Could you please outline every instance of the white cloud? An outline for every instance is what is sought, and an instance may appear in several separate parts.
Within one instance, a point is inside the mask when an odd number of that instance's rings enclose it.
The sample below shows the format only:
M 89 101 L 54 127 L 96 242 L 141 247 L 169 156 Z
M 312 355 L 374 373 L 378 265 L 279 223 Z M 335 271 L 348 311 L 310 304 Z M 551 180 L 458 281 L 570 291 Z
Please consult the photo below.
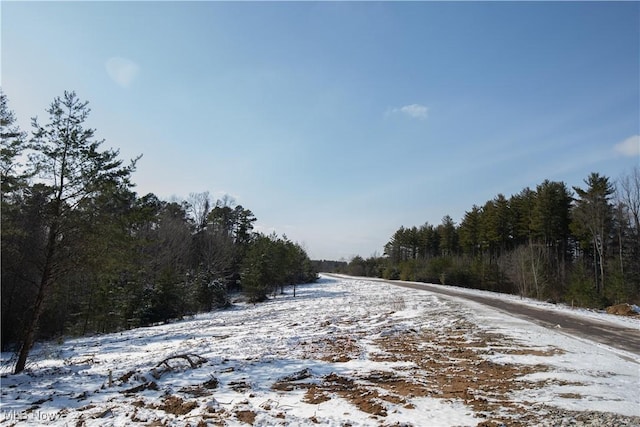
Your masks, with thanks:
M 119 85 L 125 88 L 129 87 L 136 77 L 139 71 L 139 66 L 131 60 L 120 57 L 111 57 L 106 61 L 105 66 L 107 72 L 111 79 Z
M 400 107 L 395 107 L 388 110 L 387 114 L 396 114 L 400 113 L 415 119 L 421 120 L 425 120 L 428 115 L 428 109 L 426 106 L 418 104 L 411 104 Z
M 640 135 L 634 135 L 630 137 L 619 143 L 614 146 L 614 150 L 619 153 L 627 157 L 640 156 Z

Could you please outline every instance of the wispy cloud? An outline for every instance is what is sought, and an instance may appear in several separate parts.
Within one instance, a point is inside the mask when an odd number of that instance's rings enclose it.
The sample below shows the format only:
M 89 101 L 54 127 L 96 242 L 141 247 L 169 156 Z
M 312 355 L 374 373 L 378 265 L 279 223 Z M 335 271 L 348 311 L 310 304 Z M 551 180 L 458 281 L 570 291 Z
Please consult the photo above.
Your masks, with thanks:
M 619 143 L 614 146 L 614 150 L 618 153 L 623 155 L 627 157 L 640 156 L 640 135 L 634 135 L 630 137 Z
M 112 80 L 122 87 L 127 88 L 129 87 L 138 75 L 140 67 L 133 61 L 129 59 L 121 57 L 111 57 L 106 61 L 105 66 L 107 73 Z
M 391 108 L 387 111 L 387 115 L 398 114 L 402 114 L 414 119 L 421 120 L 425 120 L 428 116 L 428 109 L 426 106 L 419 104 L 412 104 L 399 107 L 395 107 Z

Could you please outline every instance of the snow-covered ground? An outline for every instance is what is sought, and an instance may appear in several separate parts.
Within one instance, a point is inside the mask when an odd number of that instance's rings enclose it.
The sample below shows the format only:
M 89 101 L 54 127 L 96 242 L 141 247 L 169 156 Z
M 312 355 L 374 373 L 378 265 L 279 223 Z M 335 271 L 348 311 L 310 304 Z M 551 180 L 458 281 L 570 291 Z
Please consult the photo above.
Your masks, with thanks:
M 558 312 L 575 317 L 587 318 L 625 327 L 634 327 L 640 329 L 640 319 L 636 317 L 622 316 L 611 316 L 604 310 L 589 309 L 577 307 L 571 307 L 561 303 L 554 303 L 542 301 L 535 299 L 522 297 L 517 295 L 505 294 L 482 290 L 436 284 L 427 284 L 422 282 L 400 281 L 396 282 L 420 285 L 426 285 L 447 290 L 447 292 L 456 293 L 463 297 L 466 295 L 477 296 L 481 296 L 485 298 L 499 299 L 548 311 Z M 382 282 L 389 282 L 385 279 L 361 277 L 362 280 Z M 355 277 L 338 274 L 331 274 L 332 277 L 339 277 L 347 279 Z M 631 305 L 632 309 L 640 314 L 640 307 L 636 305 Z
M 397 287 L 372 280 L 324 277 L 316 284 L 298 286 L 295 299 L 290 292 L 258 305 L 236 303 L 232 309 L 199 315 L 177 323 L 39 345 L 33 351 L 29 369 L 20 375 L 9 375 L 11 354 L 2 353 L 0 425 L 84 425 L 88 426 L 163 425 L 187 426 L 222 425 L 346 426 L 409 425 L 420 426 L 565 425 L 597 418 L 609 421 L 599 425 L 640 425 L 640 356 L 573 338 L 466 300 Z M 571 311 L 575 315 L 606 317 L 596 313 Z M 614 320 L 640 327 L 638 319 Z

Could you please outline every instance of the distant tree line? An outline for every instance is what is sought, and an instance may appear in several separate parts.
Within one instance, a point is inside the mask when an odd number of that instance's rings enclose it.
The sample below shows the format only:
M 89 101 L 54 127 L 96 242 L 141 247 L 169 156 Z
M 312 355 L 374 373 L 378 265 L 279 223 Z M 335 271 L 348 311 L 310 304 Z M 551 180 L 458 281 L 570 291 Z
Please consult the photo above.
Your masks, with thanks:
M 385 246 L 384 257 L 355 257 L 342 271 L 348 274 L 437 283 L 505 292 L 590 307 L 602 307 L 617 302 L 640 302 L 640 168 L 636 167 L 615 182 L 595 172 L 586 177 L 583 186 L 569 189 L 565 183 L 546 180 L 534 189 L 527 188 L 507 199 L 502 193 L 480 206 L 472 206 L 458 226 L 448 214 L 439 225 L 425 224 L 418 227 L 400 227 Z
M 312 263 L 316 271 L 324 272 L 329 273 L 335 273 L 340 271 L 347 267 L 348 264 L 347 261 L 342 261 L 326 260 L 312 260 Z
M 182 316 L 229 305 L 229 291 L 243 290 L 251 301 L 260 301 L 285 286 L 316 280 L 317 275 L 304 249 L 286 238 L 275 235 L 266 236 L 254 231 L 255 214 L 227 197 L 213 202 L 208 192 L 190 194 L 187 201 L 163 201 L 153 194 L 138 196 L 132 189 L 131 175 L 135 170 L 137 158 L 127 164 L 118 159 L 119 151 L 100 148 L 104 141 L 95 139 L 95 131 L 84 126 L 90 110 L 72 91 L 54 99 L 48 111 L 49 123 L 43 124 L 34 118 L 31 136 L 19 129 L 4 93 L 0 92 L 1 102 L 1 231 L 2 351 L 16 349 L 16 373 L 24 369 L 29 351 L 35 341 L 70 334 L 105 333 L 177 319 Z

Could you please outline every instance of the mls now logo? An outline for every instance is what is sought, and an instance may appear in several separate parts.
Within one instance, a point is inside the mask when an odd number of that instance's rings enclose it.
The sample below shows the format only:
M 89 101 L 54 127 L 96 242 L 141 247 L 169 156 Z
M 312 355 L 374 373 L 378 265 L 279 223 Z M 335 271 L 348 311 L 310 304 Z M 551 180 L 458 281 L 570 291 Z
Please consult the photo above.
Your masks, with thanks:
M 2 411 L 1 421 L 32 421 L 41 423 L 45 423 L 52 422 L 59 419 L 62 415 L 59 413 L 39 411 L 28 412 L 24 411 L 11 410 L 5 411 Z

